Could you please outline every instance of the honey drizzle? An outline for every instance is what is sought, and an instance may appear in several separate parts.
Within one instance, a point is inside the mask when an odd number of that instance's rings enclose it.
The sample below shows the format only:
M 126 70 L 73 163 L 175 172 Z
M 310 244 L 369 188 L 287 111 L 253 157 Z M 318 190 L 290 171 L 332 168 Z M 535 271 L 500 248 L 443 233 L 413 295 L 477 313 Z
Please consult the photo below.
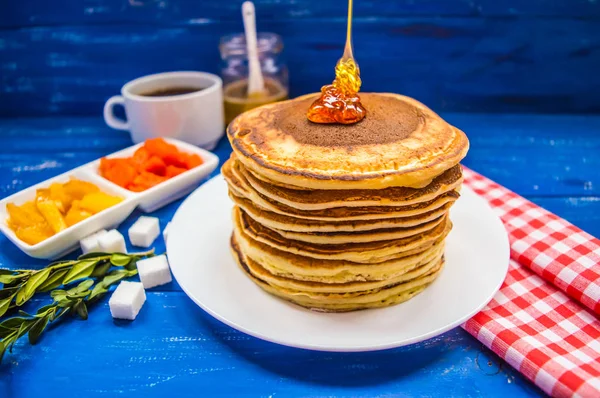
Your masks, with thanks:
M 348 11 L 347 34 L 343 56 L 338 61 L 335 68 L 336 77 L 332 84 L 321 87 L 321 97 L 312 104 L 307 113 L 308 119 L 313 122 L 327 124 L 333 123 L 348 124 L 356 123 L 363 119 L 366 115 L 366 110 L 360 102 L 360 98 L 358 95 L 362 82 L 360 78 L 360 69 L 353 56 L 352 39 L 352 22 L 353 0 L 348 0 Z

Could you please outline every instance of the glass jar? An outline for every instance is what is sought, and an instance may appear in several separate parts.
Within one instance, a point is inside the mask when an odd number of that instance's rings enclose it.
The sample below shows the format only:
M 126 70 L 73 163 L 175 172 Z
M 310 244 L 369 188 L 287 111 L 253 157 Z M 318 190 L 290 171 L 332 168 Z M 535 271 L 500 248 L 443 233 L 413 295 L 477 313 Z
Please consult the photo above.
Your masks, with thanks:
M 282 56 L 283 44 L 281 37 L 277 34 L 264 32 L 257 34 L 257 44 L 259 60 L 267 92 L 266 96 L 254 97 L 248 97 L 247 93 L 248 83 L 248 61 L 245 37 L 243 33 L 229 35 L 221 38 L 219 47 L 222 62 L 221 71 L 223 82 L 224 103 L 226 124 L 230 123 L 237 115 L 251 109 L 265 104 L 283 100 L 288 98 L 288 70 Z

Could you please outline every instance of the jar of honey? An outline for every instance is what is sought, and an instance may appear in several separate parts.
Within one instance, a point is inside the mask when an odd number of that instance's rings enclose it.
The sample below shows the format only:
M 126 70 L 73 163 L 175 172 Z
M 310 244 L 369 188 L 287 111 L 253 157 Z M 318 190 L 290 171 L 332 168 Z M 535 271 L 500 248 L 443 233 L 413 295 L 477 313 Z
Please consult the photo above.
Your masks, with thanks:
M 257 33 L 257 46 L 260 64 L 265 83 L 265 95 L 249 98 L 247 94 L 248 86 L 248 60 L 244 33 L 235 34 L 222 37 L 219 45 L 222 62 L 221 73 L 223 81 L 223 91 L 225 115 L 225 121 L 228 125 L 237 115 L 253 108 L 266 104 L 287 99 L 288 95 L 288 70 L 283 58 L 283 43 L 279 34 L 265 33 Z

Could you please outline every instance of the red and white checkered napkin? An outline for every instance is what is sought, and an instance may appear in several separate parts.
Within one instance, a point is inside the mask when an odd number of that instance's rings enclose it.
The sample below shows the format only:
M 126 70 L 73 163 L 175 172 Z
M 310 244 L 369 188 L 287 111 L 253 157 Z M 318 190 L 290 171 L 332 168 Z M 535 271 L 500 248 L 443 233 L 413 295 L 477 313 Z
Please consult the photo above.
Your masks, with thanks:
M 600 285 L 600 241 L 564 220 L 475 172 L 465 169 L 465 184 L 486 199 L 502 220 L 509 234 L 511 246 L 511 259 L 507 277 L 500 290 L 484 309 L 462 326 L 466 330 L 550 395 L 561 397 L 569 396 L 600 397 Z

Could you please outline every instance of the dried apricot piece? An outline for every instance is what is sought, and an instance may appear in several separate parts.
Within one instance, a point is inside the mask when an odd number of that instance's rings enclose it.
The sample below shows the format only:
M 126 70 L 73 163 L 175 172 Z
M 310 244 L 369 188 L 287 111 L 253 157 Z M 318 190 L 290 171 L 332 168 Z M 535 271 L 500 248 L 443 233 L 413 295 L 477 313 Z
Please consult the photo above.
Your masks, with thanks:
M 65 221 L 69 227 L 92 216 L 92 213 L 83 209 L 78 205 L 73 205 L 69 210 L 65 216 Z
M 55 232 L 46 224 L 39 224 L 30 226 L 18 228 L 15 232 L 16 236 L 21 240 L 31 245 L 34 245 L 52 236 Z
M 110 195 L 103 192 L 96 192 L 87 195 L 79 202 L 78 207 L 84 210 L 95 214 L 101 211 L 117 204 L 121 202 L 122 198 Z
M 9 215 L 9 221 L 14 228 L 21 227 L 27 227 L 46 222 L 44 218 L 39 212 L 35 206 L 34 202 L 28 202 L 20 206 L 18 206 L 12 203 L 8 203 L 6 206 L 7 211 Z
M 99 188 L 95 185 L 86 181 L 75 179 L 71 179 L 63 185 L 64 191 L 74 200 L 78 200 L 82 199 L 85 195 L 89 193 L 98 192 Z
M 160 158 L 156 156 L 153 156 L 147 160 L 143 165 L 140 171 L 144 171 L 161 176 L 164 176 L 166 172 L 166 165 L 164 161 Z
M 203 163 L 203 159 L 199 156 L 195 154 L 188 154 L 185 158 L 187 168 L 190 169 L 198 166 L 202 164 Z
M 160 157 L 164 159 L 166 155 L 173 153 L 177 153 L 179 152 L 176 146 L 168 143 L 162 138 L 154 138 L 146 140 L 144 146 L 150 155 L 154 155 Z
M 166 177 L 170 178 L 173 177 L 174 177 L 188 170 L 186 168 L 182 168 L 171 165 L 168 165 L 166 168 Z
M 122 187 L 125 187 L 131 183 L 137 174 L 135 167 L 126 159 L 118 158 L 111 159 L 101 158 L 100 172 L 103 177 L 116 184 Z
M 139 171 L 143 170 L 143 166 L 148 160 L 151 156 L 147 149 L 143 146 L 136 150 L 131 160 L 132 165 Z
M 36 199 L 36 205 L 38 210 L 44 217 L 46 221 L 55 233 L 57 233 L 67 228 L 67 225 L 55 201 L 46 199 L 41 196 Z
M 58 205 L 60 202 L 59 208 L 63 214 L 68 209 L 71 205 L 73 199 L 66 191 L 63 184 L 58 183 L 54 183 L 50 185 L 49 190 L 51 199 L 55 201 Z

